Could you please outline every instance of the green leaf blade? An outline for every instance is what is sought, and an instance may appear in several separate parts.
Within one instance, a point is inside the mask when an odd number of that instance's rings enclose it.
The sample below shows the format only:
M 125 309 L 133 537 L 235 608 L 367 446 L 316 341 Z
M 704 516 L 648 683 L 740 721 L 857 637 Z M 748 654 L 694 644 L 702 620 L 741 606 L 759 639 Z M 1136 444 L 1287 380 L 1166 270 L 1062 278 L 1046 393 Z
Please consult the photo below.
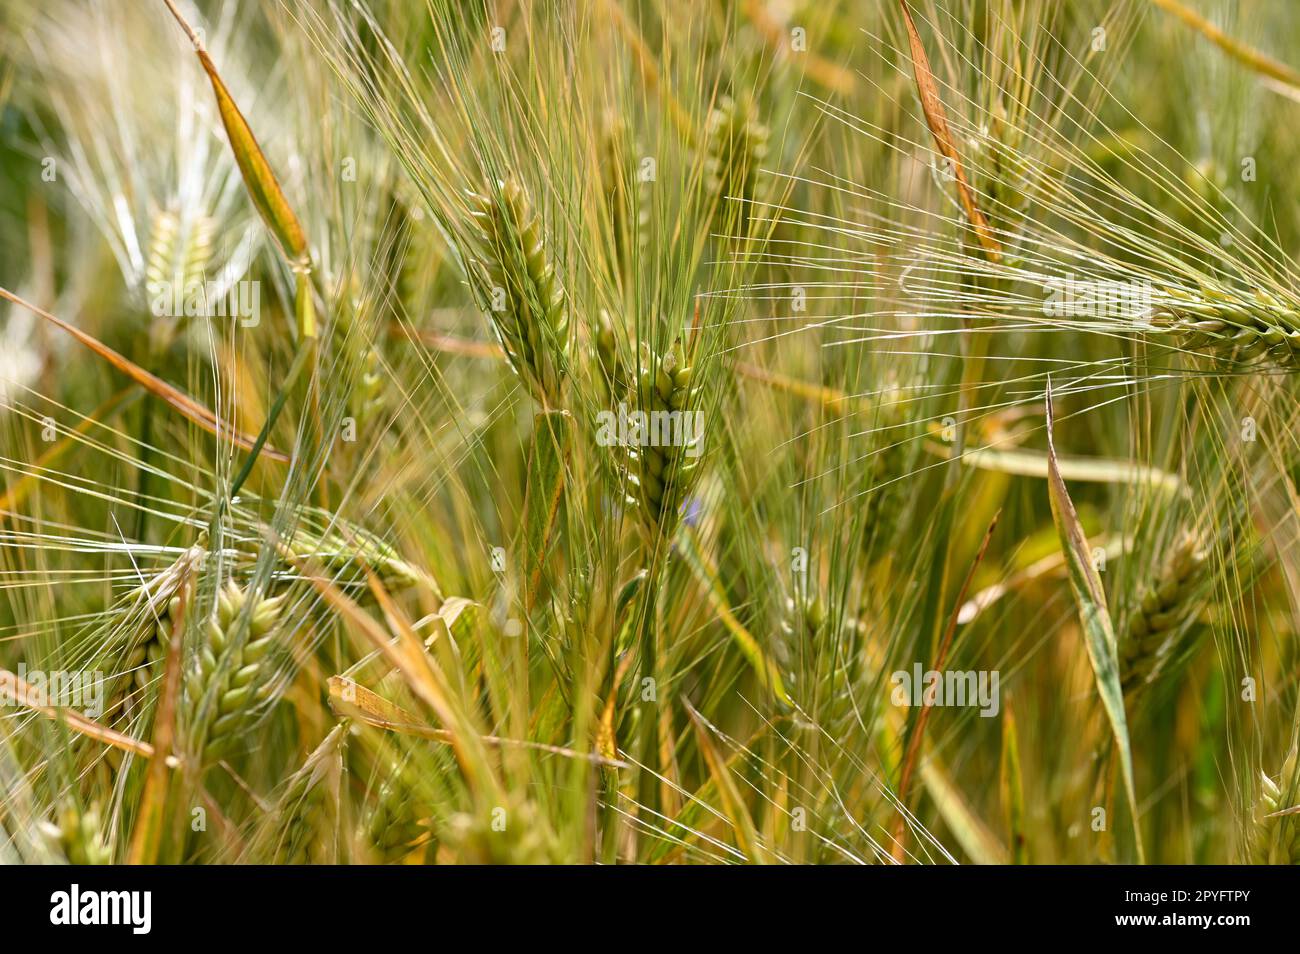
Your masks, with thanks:
M 1059 468 L 1053 434 L 1054 416 L 1050 383 L 1047 395 L 1047 427 L 1050 504 L 1068 569 L 1068 576 L 1078 612 L 1099 695 L 1106 713 L 1119 754 L 1125 789 L 1133 822 L 1135 841 L 1139 864 L 1144 860 L 1133 772 L 1132 752 L 1120 679 L 1115 636 L 1100 577 L 1093 563 L 1085 534 Z

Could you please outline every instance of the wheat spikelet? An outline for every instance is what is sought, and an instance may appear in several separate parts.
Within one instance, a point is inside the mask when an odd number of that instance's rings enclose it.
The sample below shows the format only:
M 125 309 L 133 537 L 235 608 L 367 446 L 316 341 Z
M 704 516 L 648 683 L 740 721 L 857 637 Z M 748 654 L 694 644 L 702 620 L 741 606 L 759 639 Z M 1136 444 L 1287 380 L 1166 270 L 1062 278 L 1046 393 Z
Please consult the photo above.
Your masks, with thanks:
M 1156 679 L 1177 653 L 1176 642 L 1202 607 L 1204 600 L 1199 591 L 1207 556 L 1194 533 L 1186 532 L 1180 536 L 1162 566 L 1158 580 L 1144 592 L 1140 601 L 1129 618 L 1120 643 L 1120 665 L 1122 684 L 1126 694 L 1132 696 Z
M 725 229 L 735 236 L 746 237 L 750 232 L 754 203 L 759 197 L 758 171 L 760 163 L 766 155 L 769 131 L 757 118 L 756 108 L 749 97 L 734 98 L 724 95 L 709 115 L 706 125 L 706 150 L 705 169 L 708 186 L 718 200 L 718 214 Z
M 1261 790 L 1254 814 L 1251 847 L 1251 862 L 1257 864 L 1288 865 L 1300 864 L 1300 820 L 1294 815 L 1267 817 L 1271 814 L 1294 806 L 1296 789 L 1295 776 L 1297 751 L 1293 749 L 1283 765 L 1279 783 L 1261 772 Z
M 285 596 L 257 599 L 249 606 L 249 597 L 237 584 L 230 582 L 219 594 L 214 612 L 205 629 L 205 640 L 187 680 L 187 700 L 194 714 L 208 692 L 215 692 L 215 707 L 200 744 L 194 747 L 202 754 L 204 762 L 216 760 L 233 748 L 241 733 L 254 719 L 258 705 L 265 700 L 273 686 L 268 658 L 277 636 L 277 627 Z M 248 636 L 241 647 L 233 643 L 242 614 L 247 614 Z
M 566 373 L 568 316 L 565 294 L 546 249 L 540 222 L 519 182 L 512 177 L 484 195 L 470 194 L 471 214 L 480 229 L 479 242 L 480 257 L 473 275 L 483 302 L 511 366 L 539 402 L 548 407 L 560 407 Z

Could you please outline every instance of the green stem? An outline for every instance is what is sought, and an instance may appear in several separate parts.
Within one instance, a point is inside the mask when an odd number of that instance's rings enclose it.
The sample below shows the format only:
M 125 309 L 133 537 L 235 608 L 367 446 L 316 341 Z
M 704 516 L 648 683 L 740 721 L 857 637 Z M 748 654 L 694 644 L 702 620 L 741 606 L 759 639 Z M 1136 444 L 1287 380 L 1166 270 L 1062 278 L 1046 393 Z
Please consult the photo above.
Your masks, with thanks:
M 648 715 L 642 710 L 640 757 L 643 767 L 638 780 L 638 802 L 653 811 L 658 811 L 659 779 L 659 756 L 658 733 L 660 705 L 667 702 L 662 696 L 658 670 L 657 649 L 657 611 L 658 591 L 669 545 L 666 537 L 659 536 L 650 555 L 650 565 L 645 584 L 645 597 L 641 608 L 640 635 L 641 678 L 652 678 L 655 694 L 655 701 Z

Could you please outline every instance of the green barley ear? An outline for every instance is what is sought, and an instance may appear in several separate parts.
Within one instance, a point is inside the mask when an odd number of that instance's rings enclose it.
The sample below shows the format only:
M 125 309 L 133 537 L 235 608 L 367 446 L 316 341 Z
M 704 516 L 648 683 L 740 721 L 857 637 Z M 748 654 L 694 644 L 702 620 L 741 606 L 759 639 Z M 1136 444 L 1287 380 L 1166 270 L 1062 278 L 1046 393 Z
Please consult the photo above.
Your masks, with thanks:
M 1261 773 L 1261 790 L 1254 814 L 1251 849 L 1251 862 L 1255 864 L 1286 865 L 1300 865 L 1300 817 L 1293 815 L 1267 817 L 1274 813 L 1291 807 L 1295 804 L 1297 784 L 1296 773 L 1297 750 L 1293 747 L 1282 768 L 1280 781 L 1276 782 L 1266 774 Z
M 471 215 L 479 227 L 479 259 L 471 267 L 478 295 L 490 318 L 509 363 L 537 401 L 547 407 L 560 408 L 566 374 L 568 321 L 566 297 L 545 246 L 540 222 L 519 182 L 512 178 L 483 194 L 470 194 Z
M 554 864 L 557 856 L 556 838 L 550 828 L 550 819 L 544 816 L 534 803 L 518 794 L 508 794 L 505 799 L 506 804 L 495 808 L 492 812 L 461 813 L 451 817 L 447 823 L 446 842 L 458 864 L 525 865 Z M 504 830 L 495 828 L 493 814 L 507 823 Z
M 635 251 L 644 249 L 648 238 L 650 210 L 646 183 L 635 166 L 634 139 L 626 121 L 617 114 L 606 115 L 597 146 L 597 158 L 602 196 L 613 237 L 613 261 L 615 277 L 626 285 L 631 279 Z
M 627 392 L 630 386 L 628 381 L 620 347 L 619 334 L 608 312 L 603 309 L 599 313 L 598 324 L 594 338 L 594 345 L 601 376 L 608 395 L 612 399 Z
M 119 675 L 113 679 L 105 712 L 116 720 L 139 708 L 144 692 L 156 677 L 161 675 L 161 667 L 171 635 L 171 627 L 179 607 L 179 590 L 186 577 L 201 567 L 206 557 L 205 539 L 189 548 L 173 563 L 136 589 L 129 598 L 131 613 L 128 634 L 121 661 L 117 666 Z
M 249 596 L 232 580 L 218 595 L 216 608 L 206 627 L 204 643 L 187 680 L 187 701 L 194 716 L 208 693 L 215 692 L 215 706 L 200 744 L 195 747 L 206 765 L 230 752 L 254 719 L 259 705 L 267 699 L 273 686 L 273 668 L 268 664 L 286 596 L 263 599 Z M 235 646 L 232 641 L 244 613 L 248 618 L 247 638 L 242 646 Z
M 148 244 L 145 270 L 146 292 L 151 299 L 155 291 L 179 285 L 182 300 L 188 298 L 190 291 L 204 281 L 211 266 L 215 221 L 206 215 L 195 216 L 187 225 L 182 235 L 182 220 L 172 211 L 160 211 L 153 216 Z M 151 338 L 155 347 L 161 349 L 169 345 L 176 332 L 176 319 L 156 318 L 151 324 Z
M 1126 695 L 1134 697 L 1146 686 L 1153 682 L 1178 654 L 1178 641 L 1207 601 L 1202 586 L 1207 557 L 1194 533 L 1186 532 L 1180 536 L 1161 568 L 1157 582 L 1145 590 L 1138 605 L 1129 618 L 1120 642 L 1120 664 L 1122 684 Z
M 357 306 L 341 309 L 331 331 L 335 349 L 340 356 L 341 372 L 345 375 L 355 375 L 347 395 L 347 412 L 358 429 L 365 428 L 382 414 L 386 406 L 385 379 L 382 353 L 372 342 L 373 322 L 369 320 L 364 296 L 359 281 L 355 275 L 350 277 L 349 286 Z
M 301 524 L 294 532 L 288 548 L 295 557 L 315 562 L 330 571 L 338 583 L 366 585 L 366 571 L 374 573 L 387 590 L 401 590 L 419 586 L 438 594 L 440 590 L 430 574 L 404 560 L 394 548 L 378 536 L 339 518 L 321 514 L 329 520 L 328 528 L 322 532 Z
M 391 778 L 384 782 L 380 788 L 374 807 L 366 821 L 365 838 L 383 864 L 389 864 L 398 861 L 413 850 L 413 843 L 428 831 L 418 813 L 416 796 L 403 777 L 401 770 L 396 770 Z
M 303 865 L 332 863 L 333 859 L 323 835 L 328 823 L 329 806 L 326 785 L 318 783 L 294 792 L 293 800 L 286 803 L 282 817 L 283 826 L 274 863 Z
M 382 371 L 381 356 L 376 348 L 368 347 L 362 357 L 361 373 L 351 396 L 350 409 L 358 427 L 364 427 L 376 419 L 385 408 L 384 379 Z
M 212 260 L 212 246 L 215 223 L 208 215 L 197 215 L 188 225 L 185 234 L 181 235 L 181 221 L 173 211 L 161 211 L 153 216 L 144 276 L 147 283 L 168 283 L 180 280 L 182 287 L 205 280 Z
M 891 377 L 882 384 L 872 408 L 864 409 L 862 416 L 875 439 L 875 448 L 861 463 L 863 480 L 869 491 L 863 498 L 864 551 L 873 559 L 888 551 L 906 517 L 908 508 L 898 499 L 905 494 L 907 481 L 902 479 L 919 466 L 914 458 L 918 444 L 915 438 L 918 427 L 925 426 L 908 406 L 907 389 Z M 852 405 L 833 408 L 838 413 L 852 412 Z
M 632 497 L 637 501 L 645 528 L 652 534 L 671 535 L 682 503 L 696 475 L 702 436 L 677 423 L 678 413 L 665 417 L 667 412 L 681 412 L 680 420 L 695 420 L 689 413 L 696 394 L 691 385 L 693 369 L 682 360 L 682 344 L 680 340 L 661 358 L 649 346 L 644 347 L 634 395 L 636 410 L 644 414 L 651 438 L 642 445 L 629 450 L 629 479 Z M 666 435 L 657 422 L 666 418 L 669 422 L 671 441 L 655 440 Z
M 123 676 L 116 683 L 107 711 L 120 714 L 129 708 L 134 711 L 138 708 L 144 693 L 156 677 L 161 675 L 163 662 L 171 636 L 171 626 L 179 610 L 180 598 L 174 595 L 160 610 L 156 618 L 151 613 L 139 631 L 142 637 L 131 645 L 122 666 Z
M 785 618 L 782 622 L 782 629 L 793 640 L 811 639 L 820 631 L 827 618 L 826 608 L 820 596 L 807 592 L 801 586 L 794 595 L 785 599 Z
M 341 750 L 347 735 L 347 725 L 341 724 L 335 727 L 307 758 L 302 766 L 289 779 L 272 812 L 265 817 L 262 831 L 264 837 L 268 832 L 274 840 L 274 858 L 276 863 L 303 864 L 331 863 L 336 860 L 334 850 L 333 818 L 337 810 L 337 774 L 341 768 Z
M 151 225 L 145 271 L 146 287 L 150 285 L 171 283 L 176 273 L 175 264 L 178 240 L 179 222 L 175 214 L 168 211 L 160 211 L 154 215 Z
M 1017 123 L 1011 123 L 1003 97 L 999 93 L 989 112 L 989 121 L 978 129 L 972 139 L 970 158 L 977 193 L 983 197 L 990 219 L 999 231 L 1009 233 L 1018 230 L 1023 221 L 1035 188 L 1033 160 L 1024 148 L 1024 129 Z
M 746 96 L 735 99 L 724 95 L 709 115 L 706 126 L 706 153 L 705 168 L 708 186 L 716 198 L 718 226 L 733 236 L 742 238 L 749 237 L 753 214 L 753 203 L 759 199 L 759 165 L 766 155 L 770 130 L 757 119 L 757 111 L 752 99 Z
M 111 851 L 103 838 L 100 810 L 98 804 L 93 803 L 83 811 L 72 801 L 67 801 L 59 812 L 57 824 L 41 823 L 40 827 L 51 843 L 60 849 L 70 865 L 109 865 L 112 861 Z
M 818 593 L 805 581 L 796 584 L 791 596 L 785 597 L 784 610 L 779 619 L 779 636 L 772 641 L 772 651 L 784 677 L 789 678 L 795 675 L 791 667 L 792 662 L 800 657 L 805 647 L 812 646 L 822 632 L 828 617 L 825 604 Z
M 1217 358 L 1241 361 L 1268 361 L 1289 369 L 1300 367 L 1300 309 L 1261 289 L 1253 293 L 1235 292 L 1204 281 L 1198 293 L 1182 289 L 1165 289 L 1153 307 L 1150 322 L 1158 332 L 1172 336 L 1181 350 Z

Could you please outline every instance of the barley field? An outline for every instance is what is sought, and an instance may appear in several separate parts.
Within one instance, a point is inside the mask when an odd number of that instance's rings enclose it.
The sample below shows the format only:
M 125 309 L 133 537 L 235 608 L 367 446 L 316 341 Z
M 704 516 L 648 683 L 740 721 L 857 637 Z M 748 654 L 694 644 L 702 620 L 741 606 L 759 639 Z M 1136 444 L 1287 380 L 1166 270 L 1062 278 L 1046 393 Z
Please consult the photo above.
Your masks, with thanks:
M 1300 7 L 1277 0 L 566 0 L 7 0 L 0 8 L 0 862 L 19 864 L 1296 864 L 1300 859 L 1300 493 Z

